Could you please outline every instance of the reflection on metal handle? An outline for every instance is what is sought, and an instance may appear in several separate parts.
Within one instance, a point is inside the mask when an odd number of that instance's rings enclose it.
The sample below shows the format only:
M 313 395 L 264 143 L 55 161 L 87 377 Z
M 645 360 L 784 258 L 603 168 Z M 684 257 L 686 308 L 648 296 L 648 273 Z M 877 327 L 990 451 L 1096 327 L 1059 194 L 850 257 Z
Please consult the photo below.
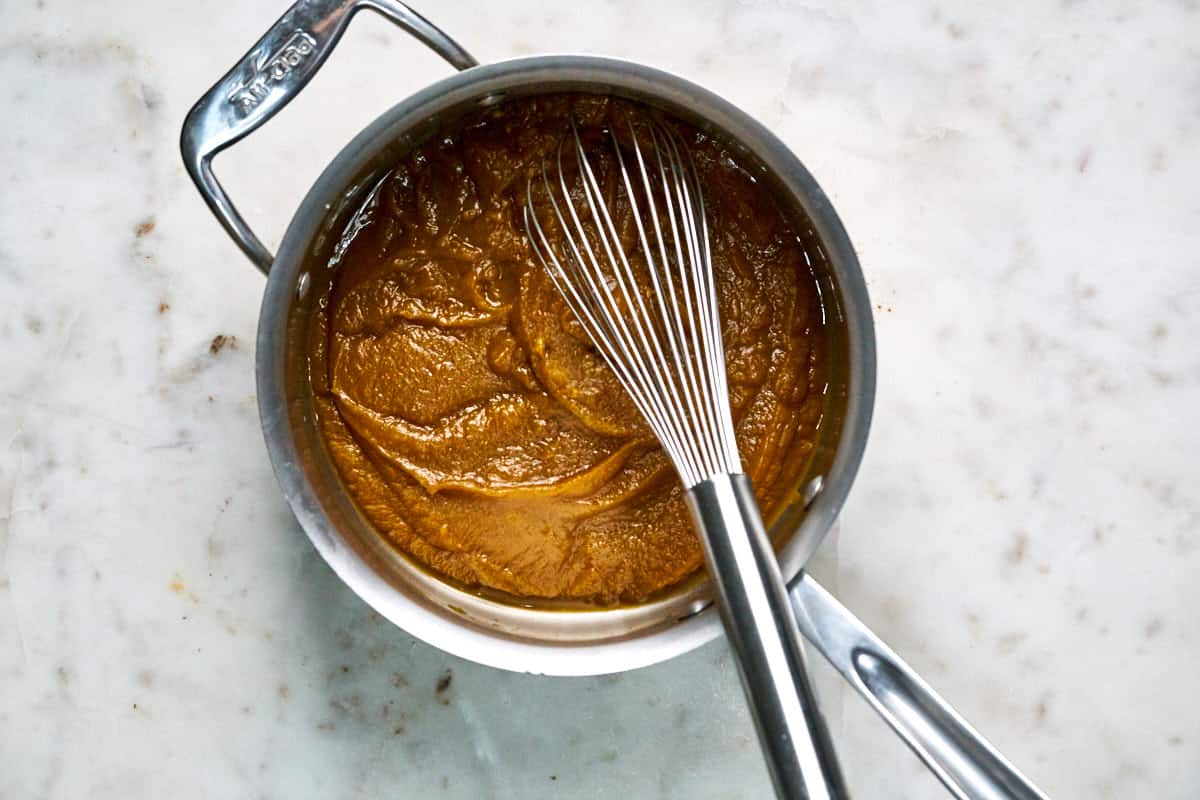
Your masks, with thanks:
M 794 586 L 791 594 L 800 630 L 901 737 L 958 800 L 1047 800 L 1046 796 L 1026 778 L 944 701 L 895 653 L 806 573 Z
M 737 661 L 761 743 L 779 797 L 791 799 L 838 800 L 848 797 L 824 720 L 817 707 L 806 674 L 802 646 L 784 584 L 749 481 L 744 475 L 718 475 L 691 488 L 685 497 L 699 529 L 718 596 L 718 605 Z
M 181 151 L 188 171 L 207 204 L 240 248 L 265 273 L 271 267 L 272 255 L 245 222 L 213 174 L 211 162 L 215 155 L 261 126 L 295 97 L 315 74 L 339 40 L 351 17 L 361 8 L 373 9 L 413 35 L 461 71 L 477 64 L 474 58 L 444 33 L 399 0 L 301 0 L 293 5 L 234 67 L 199 100 L 186 117 L 181 136 Z

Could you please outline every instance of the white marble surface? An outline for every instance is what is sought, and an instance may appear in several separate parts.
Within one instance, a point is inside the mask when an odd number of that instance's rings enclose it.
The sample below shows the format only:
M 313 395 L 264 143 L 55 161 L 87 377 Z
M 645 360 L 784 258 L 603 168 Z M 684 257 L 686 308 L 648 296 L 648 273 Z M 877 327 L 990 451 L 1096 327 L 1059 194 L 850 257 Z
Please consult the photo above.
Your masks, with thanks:
M 497 4 L 423 3 L 419 7 L 485 61 L 546 50 L 601 52 L 653 63 L 707 84 L 769 124 L 802 156 L 832 197 L 858 247 L 878 312 L 879 388 L 874 430 L 858 482 L 820 568 L 837 593 L 1055 798 L 1194 798 L 1200 795 L 1200 699 L 1194 679 L 1200 641 L 1200 19 L 1195 2 L 961 4 L 776 1 L 577 4 L 514 0 Z M 262 281 L 215 225 L 182 171 L 175 142 L 185 109 L 283 10 L 279 2 L 207 4 L 0 0 L 0 398 L 0 798 L 248 797 L 763 797 L 768 785 L 723 643 L 656 667 L 605 679 L 559 680 L 500 673 L 443 655 L 374 617 L 317 559 L 278 495 L 258 432 L 252 347 Z M 231 192 L 272 246 L 320 166 L 389 103 L 447 73 L 447 66 L 375 18 L 363 19 L 287 116 L 217 162 Z M 943 798 L 943 791 L 859 700 L 821 674 L 850 781 L 859 798 Z

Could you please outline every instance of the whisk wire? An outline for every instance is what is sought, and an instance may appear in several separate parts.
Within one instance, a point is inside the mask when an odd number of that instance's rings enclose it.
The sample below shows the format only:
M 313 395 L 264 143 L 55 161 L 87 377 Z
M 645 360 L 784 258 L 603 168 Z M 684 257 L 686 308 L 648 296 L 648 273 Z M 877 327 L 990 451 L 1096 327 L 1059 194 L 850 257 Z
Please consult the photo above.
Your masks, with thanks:
M 707 214 L 699 181 L 699 175 L 691 152 L 679 139 L 678 134 L 666 128 L 670 150 L 680 168 L 677 173 L 681 178 L 685 197 L 692 206 L 693 213 L 686 218 L 695 248 L 697 268 L 691 271 L 700 299 L 700 314 L 702 333 L 709 346 L 704 364 L 712 370 L 711 380 L 714 390 L 708 394 L 718 405 L 714 420 L 718 424 L 720 436 L 725 452 L 732 454 L 734 467 L 738 464 L 737 450 L 728 395 L 723 342 L 708 232 Z
M 597 237 L 604 249 L 609 270 L 605 271 L 595 254 L 583 222 L 570 193 L 562 163 L 562 143 L 559 152 L 559 179 L 564 201 L 589 262 L 598 274 L 606 302 L 598 304 L 605 327 L 588 333 L 615 340 L 619 353 L 634 362 L 634 372 L 646 386 L 646 394 L 653 399 L 661 414 L 662 424 L 673 429 L 673 441 L 678 442 L 685 457 L 691 455 L 682 444 L 687 441 L 686 431 L 677 417 L 661 407 L 679 406 L 678 393 L 669 376 L 649 362 L 652 354 L 663 360 L 659 338 L 653 330 L 646 330 L 652 324 L 623 248 L 620 243 L 612 218 L 600 197 L 600 187 L 584 149 L 573 119 L 571 129 L 584 195 L 590 218 L 594 221 Z M 612 291 L 612 284 L 616 285 L 625 308 L 634 313 L 620 314 L 621 307 Z M 690 470 L 698 470 L 693 458 L 688 458 Z M 630 334 L 629 321 L 633 324 L 638 341 Z M 596 285 L 588 275 L 589 283 Z
M 631 122 L 627 120 L 634 153 L 645 190 L 647 203 L 659 241 L 661 261 L 656 263 L 651 249 L 646 241 L 637 195 L 630 177 L 616 135 L 612 132 L 613 144 L 631 208 L 631 214 L 634 219 L 661 316 L 663 332 L 668 343 L 677 375 L 687 378 L 683 388 L 688 412 L 693 420 L 704 427 L 708 416 L 706 397 L 697 385 L 692 355 L 683 339 L 684 328 L 680 315 L 680 305 L 675 294 L 675 282 L 669 271 L 670 264 L 663 242 L 649 176 L 635 130 Z M 709 434 L 698 439 L 703 469 L 710 473 L 719 469 L 721 461 L 716 444 Z M 662 288 L 664 282 L 668 291 L 664 294 Z
M 716 471 L 733 471 L 725 459 L 718 432 L 720 427 L 715 418 L 714 391 L 708 380 L 704 363 L 713 361 L 714 353 L 701 338 L 705 308 L 692 301 L 691 291 L 695 289 L 699 272 L 712 270 L 712 266 L 697 258 L 690 213 L 693 209 L 680 189 L 683 185 L 679 174 L 682 170 L 670 139 L 670 132 L 664 131 L 659 142 L 659 134 L 649 128 L 655 140 L 655 154 L 658 159 L 671 219 L 671 228 L 676 244 L 680 284 L 683 288 L 684 307 L 688 313 L 688 324 L 686 328 L 691 338 L 692 349 L 701 362 L 700 377 L 702 385 L 697 390 L 706 411 L 704 418 L 704 437 L 719 455 L 712 467 Z M 679 231 L 683 231 L 689 262 L 685 263 L 683 255 L 684 249 L 679 241 Z M 668 175 L 672 181 L 678 205 L 671 203 L 671 193 L 667 186 Z M 725 353 L 719 349 L 715 351 L 723 361 Z M 680 217 L 676 223 L 676 206 Z M 689 275 L 692 284 L 689 288 Z
M 732 472 L 732 466 L 724 456 L 728 451 L 719 437 L 720 425 L 716 418 L 713 395 L 717 394 L 709 379 L 709 367 L 715 358 L 723 361 L 723 348 L 714 348 L 710 339 L 701 337 L 707 310 L 698 302 L 693 302 L 692 292 L 696 291 L 695 300 L 699 301 L 700 295 L 697 286 L 701 272 L 711 273 L 711 263 L 699 259 L 693 233 L 694 225 L 691 217 L 695 210 L 689 203 L 683 188 L 682 168 L 668 130 L 657 131 L 651 126 L 650 131 L 655 148 L 677 261 L 684 298 L 683 306 L 687 313 L 687 325 L 683 326 L 691 337 L 692 352 L 696 354 L 700 364 L 701 387 L 695 390 L 705 408 L 703 439 L 719 454 L 712 467 L 713 472 Z M 718 393 L 725 394 L 723 385 Z
M 643 119 L 644 138 L 633 121 L 626 118 L 636 180 L 613 125 L 608 131 L 626 204 L 631 215 L 649 284 L 640 275 L 628 256 L 599 179 L 574 121 L 552 160 L 558 174 L 552 178 L 543 162 L 540 182 L 565 246 L 561 252 L 552 247 L 534 205 L 534 177 L 528 179 L 524 222 L 535 253 L 571 309 L 663 445 L 688 488 L 714 475 L 741 472 L 725 376 L 724 356 L 702 193 L 695 163 L 675 132 L 653 119 Z M 564 159 L 568 150 L 574 157 L 579 191 L 575 191 Z
M 613 337 L 599 334 L 605 329 L 594 313 L 604 310 L 596 300 L 603 292 L 593 276 L 579 266 L 583 264 L 583 256 L 573 237 L 564 236 L 569 249 L 567 261 L 582 278 L 586 286 L 583 293 L 550 245 L 545 232 L 531 206 L 527 204 L 524 214 L 527 231 L 535 245 L 534 250 L 546 271 L 599 350 L 669 453 L 684 452 L 679 433 L 670 423 L 671 417 L 640 374 L 621 358 Z M 543 164 L 542 180 L 555 215 L 564 231 L 566 221 L 554 195 Z M 680 461 L 675 464 L 685 479 L 692 480 L 698 469 L 686 461 Z M 527 196 L 532 196 L 532 177 L 527 184 Z

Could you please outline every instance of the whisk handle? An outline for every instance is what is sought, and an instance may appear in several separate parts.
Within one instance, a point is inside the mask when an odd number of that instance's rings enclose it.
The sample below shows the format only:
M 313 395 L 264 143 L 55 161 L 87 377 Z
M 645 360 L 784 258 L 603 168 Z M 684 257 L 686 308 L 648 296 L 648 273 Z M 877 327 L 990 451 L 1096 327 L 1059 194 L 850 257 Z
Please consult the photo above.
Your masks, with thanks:
M 688 489 L 687 502 L 700 533 L 727 635 L 736 657 L 743 684 L 778 797 L 793 800 L 841 800 L 848 796 L 824 719 L 817 707 L 807 676 L 801 641 L 787 592 L 750 483 L 744 474 L 714 476 Z

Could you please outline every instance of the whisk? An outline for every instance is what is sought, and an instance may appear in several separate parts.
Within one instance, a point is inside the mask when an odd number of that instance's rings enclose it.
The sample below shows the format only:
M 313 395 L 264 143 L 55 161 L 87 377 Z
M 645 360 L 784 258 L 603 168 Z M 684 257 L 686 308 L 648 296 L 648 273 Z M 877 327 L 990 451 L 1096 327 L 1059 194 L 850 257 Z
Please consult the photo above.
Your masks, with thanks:
M 808 684 L 798 630 L 779 568 L 748 477 L 743 473 L 731 413 L 719 311 L 703 194 L 695 161 L 680 135 L 651 111 L 610 120 L 604 148 L 589 155 L 574 119 L 555 153 L 528 182 L 524 221 L 532 247 L 566 302 L 657 437 L 684 484 L 687 504 L 700 535 L 725 628 L 733 649 L 777 794 L 787 798 L 841 798 L 846 794 L 826 728 Z M 614 209 L 628 213 L 633 229 L 614 220 Z M 544 197 L 545 220 L 540 220 L 534 196 Z

